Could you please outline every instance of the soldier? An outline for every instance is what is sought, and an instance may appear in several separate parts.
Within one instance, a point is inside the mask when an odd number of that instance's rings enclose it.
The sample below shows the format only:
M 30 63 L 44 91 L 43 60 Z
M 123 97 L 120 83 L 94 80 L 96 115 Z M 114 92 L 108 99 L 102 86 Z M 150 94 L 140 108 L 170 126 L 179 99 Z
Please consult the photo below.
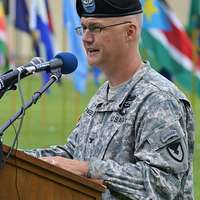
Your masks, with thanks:
M 193 117 L 190 103 L 182 92 L 171 82 L 152 69 L 148 61 L 142 61 L 139 51 L 139 44 L 142 21 L 142 8 L 139 0 L 77 0 L 76 5 L 77 11 L 81 19 L 81 26 L 76 29 L 78 34 L 82 36 L 83 43 L 87 54 L 89 64 L 100 68 L 108 79 L 93 97 L 77 125 L 69 137 L 67 143 L 63 146 L 59 145 L 45 149 L 38 149 L 27 152 L 48 162 L 80 175 L 101 180 L 108 188 L 102 196 L 104 200 L 130 199 L 174 200 L 182 199 L 193 200 L 192 159 L 194 141 L 194 130 Z

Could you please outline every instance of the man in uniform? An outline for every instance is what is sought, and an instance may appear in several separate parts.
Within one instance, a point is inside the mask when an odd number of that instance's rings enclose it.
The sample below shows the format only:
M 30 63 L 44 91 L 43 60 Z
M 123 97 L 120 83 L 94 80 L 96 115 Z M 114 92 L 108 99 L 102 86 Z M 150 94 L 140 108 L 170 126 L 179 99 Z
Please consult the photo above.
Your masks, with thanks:
M 102 199 L 111 200 L 123 199 L 146 200 L 193 200 L 192 161 L 194 138 L 194 127 L 191 106 L 184 94 L 176 88 L 176 86 L 152 69 L 148 61 L 142 61 L 139 51 L 139 44 L 142 21 L 142 8 L 139 0 L 77 0 L 76 5 L 77 11 L 81 19 L 81 27 L 77 27 L 77 33 L 82 36 L 83 43 L 87 54 L 89 64 L 97 66 L 103 71 L 108 80 L 103 85 L 93 97 L 77 125 L 69 137 L 66 145 L 59 145 L 46 149 L 38 149 L 27 152 L 48 162 L 80 175 L 101 180 L 107 187 L 106 192 L 102 194 Z

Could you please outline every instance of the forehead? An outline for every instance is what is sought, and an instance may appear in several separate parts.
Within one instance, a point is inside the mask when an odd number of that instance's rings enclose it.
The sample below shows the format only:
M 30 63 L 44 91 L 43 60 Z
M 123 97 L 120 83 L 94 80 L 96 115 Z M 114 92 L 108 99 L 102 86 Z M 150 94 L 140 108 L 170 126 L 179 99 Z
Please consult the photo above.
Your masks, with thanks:
M 114 18 L 102 18 L 88 17 L 82 17 L 81 19 L 81 23 L 84 24 L 94 23 L 98 23 L 113 22 L 114 20 Z

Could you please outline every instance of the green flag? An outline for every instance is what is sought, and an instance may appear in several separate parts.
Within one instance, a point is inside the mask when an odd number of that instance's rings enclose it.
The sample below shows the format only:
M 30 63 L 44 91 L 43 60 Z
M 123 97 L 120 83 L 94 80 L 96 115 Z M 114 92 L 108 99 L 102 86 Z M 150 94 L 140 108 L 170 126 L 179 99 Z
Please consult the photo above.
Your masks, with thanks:
M 194 44 L 195 44 L 198 55 L 200 55 L 200 0 L 191 0 L 190 11 L 188 23 L 187 28 L 189 34 L 192 39 L 193 43 Z
M 200 28 L 200 0 L 191 0 L 190 11 L 188 26 L 189 30 L 191 30 L 195 28 L 196 30 L 196 28 Z

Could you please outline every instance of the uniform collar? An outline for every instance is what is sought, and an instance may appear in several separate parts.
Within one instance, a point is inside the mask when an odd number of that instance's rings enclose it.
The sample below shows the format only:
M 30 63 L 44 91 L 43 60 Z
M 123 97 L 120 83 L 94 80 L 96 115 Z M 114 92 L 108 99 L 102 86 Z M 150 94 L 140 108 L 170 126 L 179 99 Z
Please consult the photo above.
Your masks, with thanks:
M 103 110 L 105 109 L 109 111 L 122 109 L 121 108 L 126 99 L 133 89 L 135 85 L 139 82 L 150 67 L 150 66 L 149 62 L 145 62 L 145 63 L 132 77 L 122 89 L 121 87 L 120 93 L 116 94 L 110 101 L 108 101 L 107 92 L 108 94 L 109 85 L 108 81 L 104 84 L 97 94 L 98 95 L 97 104 L 100 105 L 101 105 L 101 110 Z

